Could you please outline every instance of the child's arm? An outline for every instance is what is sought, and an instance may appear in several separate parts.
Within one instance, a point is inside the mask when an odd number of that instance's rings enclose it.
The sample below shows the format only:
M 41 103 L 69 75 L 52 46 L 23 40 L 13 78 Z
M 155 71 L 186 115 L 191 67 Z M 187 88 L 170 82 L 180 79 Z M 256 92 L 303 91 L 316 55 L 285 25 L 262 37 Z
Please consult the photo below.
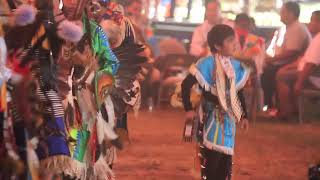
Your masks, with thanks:
M 243 112 L 242 119 L 241 117 L 240 127 L 246 131 L 249 129 L 249 124 L 247 111 L 246 107 L 245 98 L 243 93 L 243 89 L 241 89 L 238 93 L 239 101 L 240 101 Z
M 242 118 L 248 118 L 246 105 L 245 100 L 244 94 L 243 93 L 243 89 L 241 89 L 238 93 L 239 101 L 240 101 L 243 112 L 243 114 Z
M 182 99 L 185 111 L 187 112 L 192 110 L 192 104 L 190 100 L 191 89 L 193 85 L 197 83 L 197 81 L 195 77 L 193 75 L 189 74 L 183 81 L 181 85 L 181 89 Z
M 197 83 L 197 81 L 195 77 L 193 75 L 189 74 L 183 81 L 181 85 L 181 90 L 182 100 L 184 107 L 184 108 L 186 112 L 186 119 L 193 119 L 196 115 L 196 114 L 193 110 L 191 101 L 190 99 L 191 89 L 193 86 L 193 85 Z

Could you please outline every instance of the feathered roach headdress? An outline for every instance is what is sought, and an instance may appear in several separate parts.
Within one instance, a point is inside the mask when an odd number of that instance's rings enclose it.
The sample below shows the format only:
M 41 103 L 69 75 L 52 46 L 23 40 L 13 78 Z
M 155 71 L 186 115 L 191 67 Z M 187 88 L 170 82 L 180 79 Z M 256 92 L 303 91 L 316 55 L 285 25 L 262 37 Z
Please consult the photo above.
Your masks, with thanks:
M 117 23 L 119 23 L 123 21 L 124 11 L 123 7 L 119 4 L 113 2 L 109 2 L 104 6 L 105 10 L 103 14 L 102 13 L 103 19 L 109 19 L 115 21 Z
M 121 6 L 115 3 L 109 3 L 105 11 L 102 15 L 102 20 L 100 23 L 100 25 L 103 29 L 108 35 L 111 46 L 113 48 L 119 47 L 125 38 L 126 26 L 125 18 L 124 18 L 123 14 L 123 10 Z

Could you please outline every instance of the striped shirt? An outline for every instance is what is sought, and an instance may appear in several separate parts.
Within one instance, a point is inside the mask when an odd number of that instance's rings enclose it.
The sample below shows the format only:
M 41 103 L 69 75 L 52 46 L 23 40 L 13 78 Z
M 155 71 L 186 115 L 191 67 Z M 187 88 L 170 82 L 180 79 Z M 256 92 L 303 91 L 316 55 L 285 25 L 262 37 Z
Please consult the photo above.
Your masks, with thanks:
M 64 109 L 62 105 L 62 101 L 60 97 L 58 95 L 56 91 L 51 89 L 46 91 L 41 90 L 41 88 L 38 88 L 37 91 L 38 96 L 39 94 L 40 101 L 44 103 L 45 105 L 45 113 L 49 114 L 53 113 L 54 117 L 63 117 L 64 115 Z

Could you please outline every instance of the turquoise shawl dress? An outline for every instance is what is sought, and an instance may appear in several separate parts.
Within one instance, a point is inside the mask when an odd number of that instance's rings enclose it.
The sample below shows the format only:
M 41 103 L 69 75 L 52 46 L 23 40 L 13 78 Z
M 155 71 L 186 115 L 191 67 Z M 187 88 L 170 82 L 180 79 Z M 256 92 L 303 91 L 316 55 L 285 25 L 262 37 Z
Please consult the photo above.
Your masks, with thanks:
M 202 134 L 201 140 L 203 141 L 203 145 L 207 148 L 213 150 L 229 155 L 233 155 L 234 153 L 235 140 L 236 126 L 236 120 L 232 117 L 227 114 L 222 108 L 220 104 L 202 98 L 201 103 L 199 110 L 200 121 L 203 125 Z M 196 64 L 191 66 L 190 72 L 196 79 L 200 88 L 204 91 L 210 92 L 212 95 L 217 96 L 216 83 L 214 79 L 215 75 L 215 57 L 209 56 L 200 60 Z M 233 67 L 236 77 L 236 88 L 238 92 L 242 87 L 243 88 L 250 74 L 250 70 L 244 65 L 235 59 L 231 59 L 231 63 Z

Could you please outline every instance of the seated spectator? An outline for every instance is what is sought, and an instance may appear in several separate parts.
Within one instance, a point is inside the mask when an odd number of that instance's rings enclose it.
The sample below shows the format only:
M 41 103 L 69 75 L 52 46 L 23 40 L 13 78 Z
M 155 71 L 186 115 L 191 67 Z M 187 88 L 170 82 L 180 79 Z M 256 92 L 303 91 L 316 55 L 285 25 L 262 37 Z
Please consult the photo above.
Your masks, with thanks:
M 142 106 L 153 106 L 154 101 L 158 100 L 157 99 L 160 77 L 160 71 L 155 68 L 154 65 L 155 60 L 154 59 L 154 54 L 152 50 L 150 45 L 146 44 L 144 52 L 143 52 L 146 57 L 148 57 L 148 61 L 144 64 L 142 72 L 138 78 L 140 80 L 141 84 L 141 86 Z
M 247 14 L 243 13 L 236 15 L 235 24 L 235 29 L 237 44 L 237 50 L 234 54 L 235 58 L 242 60 L 255 65 L 255 68 L 256 66 L 260 75 L 262 71 L 262 64 L 264 56 L 264 39 L 251 33 L 250 32 L 250 18 Z
M 268 109 L 268 115 L 275 116 L 277 112 L 273 103 L 273 96 L 276 90 L 276 74 L 280 68 L 287 64 L 291 63 L 304 53 L 310 42 L 311 36 L 306 26 L 299 22 L 300 8 L 298 3 L 289 1 L 284 4 L 280 11 L 281 21 L 285 24 L 286 28 L 286 33 L 285 31 L 283 42 L 279 50 L 278 54 L 272 57 L 269 56 L 265 59 L 266 65 L 264 69 L 264 72 L 261 77 L 262 86 L 264 93 L 264 101 L 265 105 Z
M 315 10 L 312 14 L 310 21 L 308 25 L 308 28 L 312 36 L 315 37 L 318 33 L 319 30 L 318 29 L 320 17 L 320 10 L 316 11 Z
M 159 44 L 158 43 L 159 51 L 159 55 L 156 59 L 155 63 L 154 63 L 149 75 L 150 75 L 150 86 L 152 87 L 152 91 L 148 92 L 149 96 L 148 103 L 149 109 L 152 101 L 154 102 L 158 102 L 157 96 L 159 93 L 160 81 L 160 77 L 165 79 L 168 74 L 169 69 L 172 70 L 172 68 L 177 67 L 184 69 L 184 65 L 189 62 L 189 59 L 194 57 L 189 57 L 190 55 L 188 54 L 186 49 L 183 43 L 179 42 L 177 39 L 173 38 L 167 38 L 162 40 L 161 40 Z M 175 86 L 177 81 L 181 82 L 183 79 L 183 77 L 179 77 L 169 73 L 171 78 L 172 77 L 176 77 L 167 81 L 161 81 L 161 85 L 170 86 Z
M 250 32 L 254 34 L 256 34 L 257 28 L 255 21 L 256 20 L 252 17 L 248 17 L 250 18 Z
M 209 31 L 210 31 L 212 27 L 218 24 L 226 24 L 232 27 L 233 27 L 233 23 L 221 17 L 221 5 L 219 0 L 213 0 L 208 3 L 206 7 L 205 20 L 201 25 L 196 28 L 193 34 L 191 43 L 190 48 L 190 54 L 197 57 L 204 57 L 210 54 L 210 53 L 207 42 L 207 35 Z
M 311 75 L 317 65 L 318 66 L 320 62 L 320 11 L 315 11 L 312 15 L 309 25 L 311 31 L 312 29 L 312 33 L 316 33 L 316 35 L 310 44 L 304 55 L 300 60 L 281 68 L 277 74 L 277 87 L 279 95 L 280 112 L 279 113 L 280 118 L 287 118 L 291 115 L 295 115 L 296 109 L 296 99 L 300 94 L 302 88 L 306 86 L 317 88 L 320 88 L 320 81 L 319 77 L 315 77 Z
M 184 45 L 176 39 L 174 38 L 168 38 L 161 40 L 159 43 L 159 56 L 164 56 L 172 54 L 187 54 L 187 51 Z

